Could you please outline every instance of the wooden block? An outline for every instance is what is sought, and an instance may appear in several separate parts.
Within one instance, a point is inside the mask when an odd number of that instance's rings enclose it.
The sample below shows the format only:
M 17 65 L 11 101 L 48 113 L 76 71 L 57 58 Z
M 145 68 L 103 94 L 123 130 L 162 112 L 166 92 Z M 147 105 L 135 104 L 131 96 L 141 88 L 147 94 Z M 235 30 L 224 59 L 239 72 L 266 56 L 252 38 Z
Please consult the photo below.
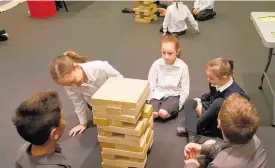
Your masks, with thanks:
M 151 125 L 149 124 L 145 132 L 140 138 L 138 137 L 134 138 L 134 137 L 125 136 L 121 136 L 124 134 L 112 134 L 112 136 L 103 136 L 105 135 L 104 133 L 100 133 L 98 136 L 98 141 L 100 142 L 111 143 L 124 145 L 135 146 L 144 146 L 148 140 L 150 135 L 150 133 L 153 127 L 152 122 Z M 108 135 L 110 134 L 105 134 Z
M 119 167 L 131 167 L 140 168 L 144 168 L 147 160 L 147 155 L 146 158 L 143 160 L 139 160 L 131 161 L 130 158 L 124 157 L 118 157 L 114 160 L 108 159 L 103 159 L 104 164 L 109 165 L 111 165 Z
M 119 121 L 130 123 L 136 124 L 137 122 L 140 117 L 141 113 L 139 113 L 135 116 L 129 115 L 110 115 L 109 113 L 109 115 L 104 112 L 102 112 L 98 113 L 97 111 L 93 111 L 93 116 L 97 118 L 112 119 L 121 120 Z
M 153 106 L 149 104 L 145 104 L 143 108 L 143 111 L 141 116 L 144 118 L 149 118 L 152 114 L 153 110 Z
M 133 147 L 128 147 L 128 148 L 125 146 L 119 146 L 115 145 L 115 146 L 120 148 L 121 149 L 106 148 L 102 148 L 102 152 L 105 152 L 103 153 L 108 154 L 122 156 L 138 159 L 144 159 L 146 157 L 147 153 L 148 150 L 151 149 L 153 142 L 153 138 L 154 134 L 153 130 L 150 134 L 150 136 L 145 146 L 139 150 L 138 150 L 139 148 L 134 149 L 135 151 L 134 150 L 133 152 Z M 129 149 L 131 150 L 128 150 Z
M 107 165 L 103 162 L 102 161 L 101 167 L 104 168 L 129 168 L 127 166 L 121 167 L 111 165 Z
M 137 116 L 140 111 L 142 107 L 145 103 L 149 94 L 149 82 L 146 80 L 133 79 L 127 78 L 111 77 L 102 85 L 92 97 L 91 104 L 93 104 L 93 108 L 95 105 L 95 109 L 96 113 L 106 112 L 105 113 L 105 114 L 110 115 L 120 115 L 121 108 L 125 110 L 124 111 L 127 109 L 131 111 L 131 115 L 136 114 L 133 116 Z M 104 111 L 99 111 L 96 106 L 106 107 L 110 110 Z
M 135 22 L 148 24 L 151 23 L 151 20 L 139 19 L 135 18 Z

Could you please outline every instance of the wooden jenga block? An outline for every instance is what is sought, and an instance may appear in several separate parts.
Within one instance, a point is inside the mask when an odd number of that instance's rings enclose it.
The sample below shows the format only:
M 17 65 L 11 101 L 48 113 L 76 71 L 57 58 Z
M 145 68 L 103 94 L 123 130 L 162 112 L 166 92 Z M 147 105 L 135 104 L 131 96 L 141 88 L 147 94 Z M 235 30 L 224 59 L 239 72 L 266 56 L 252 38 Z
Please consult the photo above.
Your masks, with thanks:
M 106 117 L 111 115 L 114 116 L 118 116 L 127 115 L 137 117 L 140 113 L 141 109 L 145 103 L 149 93 L 149 84 L 147 80 L 143 80 L 126 78 L 111 77 L 102 85 L 92 97 L 92 101 L 94 113 L 96 117 L 103 112 Z
M 111 134 L 104 132 L 99 132 L 98 139 L 99 143 L 100 142 L 110 143 L 123 145 L 136 146 L 144 146 L 144 145 L 147 141 L 149 139 L 150 135 L 151 132 L 153 127 L 153 123 L 149 123 L 149 124 L 145 132 L 141 137 L 135 136 L 131 136 L 120 134 L 112 134 L 112 136 L 107 136 Z
M 102 159 L 104 164 L 109 165 L 120 167 L 131 167 L 140 168 L 144 168 L 147 160 L 147 155 L 145 159 L 134 159 L 127 157 L 122 157 L 114 155 L 115 157 L 115 159 L 106 159 L 104 158 Z M 104 157 L 104 153 L 103 152 L 102 157 Z
M 156 4 L 151 4 L 147 6 L 143 5 L 142 5 L 135 9 L 136 12 L 143 12 L 148 13 L 152 12 L 152 11 L 157 9 L 157 8 Z
M 152 114 L 153 110 L 153 106 L 149 104 L 145 104 L 144 109 L 143 107 L 143 112 L 141 116 L 144 118 L 149 118 Z
M 145 145 L 142 149 L 138 150 L 137 151 L 138 147 L 136 147 L 135 151 L 133 151 L 133 147 L 129 147 L 123 146 L 123 147 L 115 145 L 115 146 L 120 148 L 121 149 L 113 148 L 102 148 L 102 152 L 105 152 L 103 153 L 108 154 L 122 156 L 133 158 L 140 159 L 144 159 L 146 157 L 147 153 L 148 150 L 151 149 L 153 142 L 153 130 L 150 134 L 150 136 Z

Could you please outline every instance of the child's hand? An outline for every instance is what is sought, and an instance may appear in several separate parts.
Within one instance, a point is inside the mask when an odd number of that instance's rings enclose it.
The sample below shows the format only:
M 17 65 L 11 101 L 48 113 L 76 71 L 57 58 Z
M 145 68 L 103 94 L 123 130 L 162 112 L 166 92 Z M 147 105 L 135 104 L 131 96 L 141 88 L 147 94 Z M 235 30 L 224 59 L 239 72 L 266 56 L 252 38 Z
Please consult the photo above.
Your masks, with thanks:
M 167 33 L 163 33 L 162 36 L 165 36 L 166 34 Z
M 194 98 L 194 100 L 198 101 L 196 102 L 201 102 L 201 99 L 199 98 Z
M 87 127 L 85 123 L 85 125 L 81 124 L 78 125 L 70 130 L 69 135 L 70 136 L 74 136 L 78 133 L 79 134 L 83 133 L 86 129 Z
M 184 149 L 184 153 L 185 159 L 193 159 L 197 157 L 199 154 L 200 156 L 202 146 L 199 144 L 194 143 L 190 143 L 186 145 Z
M 196 8 L 193 10 L 193 12 L 196 16 L 200 11 Z

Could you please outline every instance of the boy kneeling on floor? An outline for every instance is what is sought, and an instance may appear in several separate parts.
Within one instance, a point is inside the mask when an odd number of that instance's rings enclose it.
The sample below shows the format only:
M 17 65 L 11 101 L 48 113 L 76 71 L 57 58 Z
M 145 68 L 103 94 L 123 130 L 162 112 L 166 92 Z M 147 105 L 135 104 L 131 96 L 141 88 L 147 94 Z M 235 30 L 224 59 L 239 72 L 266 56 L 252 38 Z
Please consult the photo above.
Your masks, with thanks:
M 216 14 L 216 12 L 214 10 L 214 0 L 195 0 L 194 5 L 194 7 L 192 13 L 195 19 L 201 21 L 205 21 L 213 18 Z
M 57 142 L 62 136 L 65 128 L 66 123 L 64 119 L 64 115 L 61 109 L 61 105 L 59 99 L 57 91 L 49 91 L 47 92 L 40 92 L 33 95 L 21 103 L 19 107 L 16 110 L 15 116 L 12 119 L 17 131 L 22 138 L 28 142 L 21 147 L 16 158 L 15 164 L 15 168 L 48 168 L 53 167 L 72 168 L 61 152 L 61 149 Z
M 218 128 L 221 129 L 223 137 L 225 141 L 223 142 L 217 142 L 213 140 L 206 141 L 203 145 L 198 144 L 194 143 L 190 143 L 186 145 L 184 150 L 185 160 L 185 168 L 197 168 L 201 165 L 196 158 L 200 155 L 204 155 L 206 159 L 210 162 L 206 164 L 207 168 L 267 168 L 267 157 L 266 152 L 262 146 L 260 141 L 255 134 L 259 125 L 260 118 L 253 104 L 248 101 L 247 99 L 240 95 L 235 93 L 230 96 L 225 100 L 221 109 L 219 113 L 218 120 Z

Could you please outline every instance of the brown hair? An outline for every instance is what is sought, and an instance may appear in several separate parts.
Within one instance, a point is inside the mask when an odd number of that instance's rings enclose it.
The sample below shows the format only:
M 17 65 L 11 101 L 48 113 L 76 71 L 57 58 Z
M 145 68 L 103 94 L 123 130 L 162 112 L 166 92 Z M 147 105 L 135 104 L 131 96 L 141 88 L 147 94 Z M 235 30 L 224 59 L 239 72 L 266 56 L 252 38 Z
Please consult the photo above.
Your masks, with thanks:
M 259 125 L 260 118 L 258 114 L 254 105 L 248 100 L 242 96 L 236 93 L 228 97 L 224 102 L 219 113 L 219 117 L 218 117 L 220 120 L 221 128 L 225 137 L 232 143 L 237 144 L 244 144 L 251 140 L 257 129 Z
M 215 76 L 220 78 L 221 77 L 226 76 L 228 77 L 233 75 L 233 68 L 234 66 L 233 61 L 222 58 L 216 58 L 214 59 L 213 59 L 206 64 L 206 69 L 215 75 Z
M 179 48 L 180 50 L 180 45 L 178 36 L 176 35 L 172 35 L 168 34 L 162 37 L 162 43 L 170 42 L 174 43 L 177 51 L 178 51 Z M 181 56 L 181 49 L 179 53 L 177 56 L 177 58 L 180 58 Z
M 72 51 L 67 51 L 63 53 L 63 55 L 57 57 L 52 60 L 50 64 L 50 71 L 52 78 L 56 81 L 71 73 L 72 72 L 74 67 L 74 63 L 83 63 L 87 62 L 87 57 L 78 55 L 76 52 Z

